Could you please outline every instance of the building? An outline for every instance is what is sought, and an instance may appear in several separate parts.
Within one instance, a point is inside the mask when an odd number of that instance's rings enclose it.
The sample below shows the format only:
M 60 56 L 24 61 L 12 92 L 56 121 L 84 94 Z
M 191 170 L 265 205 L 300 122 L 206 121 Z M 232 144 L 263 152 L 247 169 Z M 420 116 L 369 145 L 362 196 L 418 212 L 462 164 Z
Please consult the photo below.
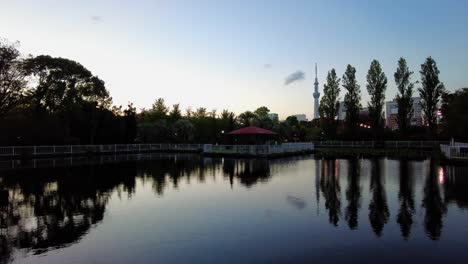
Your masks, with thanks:
M 314 95 L 314 119 L 320 118 L 319 117 L 319 99 L 320 95 L 319 90 L 319 85 L 317 75 L 317 64 L 315 64 L 315 75 L 314 92 L 313 97 Z
M 305 114 L 299 114 L 295 115 L 291 115 L 295 117 L 296 117 L 299 122 L 304 121 L 308 121 L 308 119 L 307 119 Z
M 394 130 L 398 129 L 398 104 L 396 99 L 394 99 L 391 101 L 386 102 L 386 109 L 385 113 L 386 117 L 386 127 L 390 128 L 390 129 Z M 412 98 L 412 102 L 413 114 L 411 120 L 411 126 L 422 126 L 423 122 L 422 108 L 421 103 L 421 98 L 419 97 L 414 97 Z
M 398 129 L 398 105 L 396 101 L 396 99 L 392 100 L 394 101 L 390 101 L 386 102 L 386 107 L 385 114 L 386 118 L 385 123 L 386 121 L 386 127 L 390 128 L 390 129 L 394 130 Z
M 344 102 L 345 101 L 342 101 L 340 102 L 339 103 L 337 117 L 338 120 L 343 121 L 345 120 L 346 116 L 347 107 L 346 106 Z
M 279 118 L 279 117 L 277 113 L 270 113 L 266 115 L 272 120 L 278 120 Z
M 365 108 L 361 108 L 359 112 L 359 123 L 364 125 L 368 125 L 370 123 L 369 112 L 367 107 Z M 344 102 L 345 101 L 342 101 L 337 104 L 339 104 L 338 109 L 336 120 L 345 121 L 346 117 L 347 108 Z

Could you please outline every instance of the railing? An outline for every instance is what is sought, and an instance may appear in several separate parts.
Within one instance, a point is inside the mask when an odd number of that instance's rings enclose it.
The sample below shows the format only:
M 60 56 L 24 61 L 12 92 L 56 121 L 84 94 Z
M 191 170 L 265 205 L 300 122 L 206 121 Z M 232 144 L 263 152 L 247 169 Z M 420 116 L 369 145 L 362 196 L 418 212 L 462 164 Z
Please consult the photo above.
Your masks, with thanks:
M 208 144 L 204 145 L 203 153 L 208 154 L 222 154 L 243 155 L 264 156 L 278 154 L 283 154 L 300 152 L 307 151 L 314 151 L 314 143 L 287 143 L 279 145 L 214 145 Z
M 316 148 L 371 148 L 380 147 L 389 149 L 394 148 L 413 148 L 420 149 L 433 148 L 441 144 L 447 143 L 448 142 L 432 141 L 384 141 L 380 142 L 374 141 L 319 141 L 314 143 Z
M 175 154 L 178 156 L 171 156 L 174 154 L 160 153 L 155 153 L 133 154 L 130 153 L 126 154 L 107 155 L 91 156 L 71 156 L 61 157 L 45 158 L 21 160 L 9 159 L 0 160 L 0 170 L 19 169 L 42 168 L 69 167 L 74 166 L 89 165 L 113 163 L 141 161 L 158 159 L 164 157 L 189 157 L 194 154 Z
M 446 158 L 449 159 L 468 159 L 468 143 L 465 143 L 455 142 L 450 144 L 441 144 L 440 147 L 441 151 Z
M 68 145 L 46 146 L 22 146 L 0 147 L 0 156 L 29 156 L 52 155 L 69 155 L 93 153 L 101 153 L 105 154 L 109 153 L 128 152 L 139 152 L 162 151 L 200 151 L 204 148 L 202 144 L 114 144 L 112 145 Z

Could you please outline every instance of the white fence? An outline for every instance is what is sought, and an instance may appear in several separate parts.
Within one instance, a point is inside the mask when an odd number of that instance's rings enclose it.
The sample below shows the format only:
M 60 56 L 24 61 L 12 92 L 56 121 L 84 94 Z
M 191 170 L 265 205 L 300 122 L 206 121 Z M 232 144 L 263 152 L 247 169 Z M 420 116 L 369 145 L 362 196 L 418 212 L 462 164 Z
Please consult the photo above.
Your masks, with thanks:
M 314 142 L 315 148 L 373 148 L 378 147 L 387 148 L 414 148 L 418 149 L 425 148 L 432 148 L 439 145 L 448 142 L 432 141 L 384 141 L 380 142 L 372 141 L 317 141 L 319 142 Z
M 112 145 L 68 145 L 46 146 L 22 146 L 0 147 L 0 156 L 29 156 L 52 155 L 69 155 L 93 153 L 100 153 L 107 154 L 105 153 L 132 152 L 171 151 L 200 151 L 204 148 L 202 144 L 116 144 Z
M 451 144 L 441 144 L 440 147 L 441 151 L 447 159 L 468 159 L 468 143 L 465 143 L 455 142 Z
M 286 143 L 279 145 L 216 145 L 206 144 L 203 149 L 203 153 L 208 154 L 240 155 L 263 156 L 273 155 L 277 154 L 298 153 L 296 152 L 313 151 L 314 149 L 314 143 Z

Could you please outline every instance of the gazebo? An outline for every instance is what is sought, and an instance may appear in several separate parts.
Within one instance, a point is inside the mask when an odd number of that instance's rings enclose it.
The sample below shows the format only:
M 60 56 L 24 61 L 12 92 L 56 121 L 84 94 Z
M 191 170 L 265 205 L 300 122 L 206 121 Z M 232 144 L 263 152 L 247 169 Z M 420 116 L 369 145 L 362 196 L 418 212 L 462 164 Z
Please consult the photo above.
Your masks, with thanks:
M 232 131 L 226 134 L 228 138 L 228 140 L 231 144 L 240 145 L 259 145 L 272 144 L 276 141 L 278 137 L 278 133 L 265 129 L 253 126 L 247 127 Z

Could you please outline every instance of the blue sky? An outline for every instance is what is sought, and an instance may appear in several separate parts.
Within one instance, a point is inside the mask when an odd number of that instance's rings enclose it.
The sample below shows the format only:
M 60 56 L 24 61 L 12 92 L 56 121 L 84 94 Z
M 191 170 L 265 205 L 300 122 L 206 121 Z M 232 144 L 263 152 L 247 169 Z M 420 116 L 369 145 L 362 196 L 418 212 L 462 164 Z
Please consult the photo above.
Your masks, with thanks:
M 313 113 L 313 92 L 314 64 L 318 62 L 320 87 L 322 91 L 327 71 L 334 67 L 342 75 L 348 63 L 356 67 L 364 102 L 368 99 L 365 83 L 365 77 L 372 58 L 380 61 L 389 80 L 387 99 L 394 98 L 396 91 L 393 76 L 399 57 L 404 56 L 415 73 L 413 78 L 418 81 L 420 65 L 428 55 L 435 58 L 441 72 L 441 79 L 449 91 L 468 86 L 468 1 L 399 0 L 389 1 L 312 1 L 287 0 L 253 1 L 238 0 L 226 1 L 193 0 L 121 1 L 89 0 L 85 1 L 19 0 L 12 1 L 0 0 L 0 37 L 21 41 L 21 50 L 26 54 L 47 54 L 69 58 L 78 61 L 104 80 L 116 104 L 134 103 L 138 108 L 149 107 L 156 98 L 163 97 L 168 104 L 181 103 L 182 107 L 204 107 L 221 110 L 227 108 L 237 113 L 265 105 L 285 119 L 287 115 L 305 113 L 310 117 Z M 304 71 L 306 79 L 284 86 L 285 77 L 296 71 Z

